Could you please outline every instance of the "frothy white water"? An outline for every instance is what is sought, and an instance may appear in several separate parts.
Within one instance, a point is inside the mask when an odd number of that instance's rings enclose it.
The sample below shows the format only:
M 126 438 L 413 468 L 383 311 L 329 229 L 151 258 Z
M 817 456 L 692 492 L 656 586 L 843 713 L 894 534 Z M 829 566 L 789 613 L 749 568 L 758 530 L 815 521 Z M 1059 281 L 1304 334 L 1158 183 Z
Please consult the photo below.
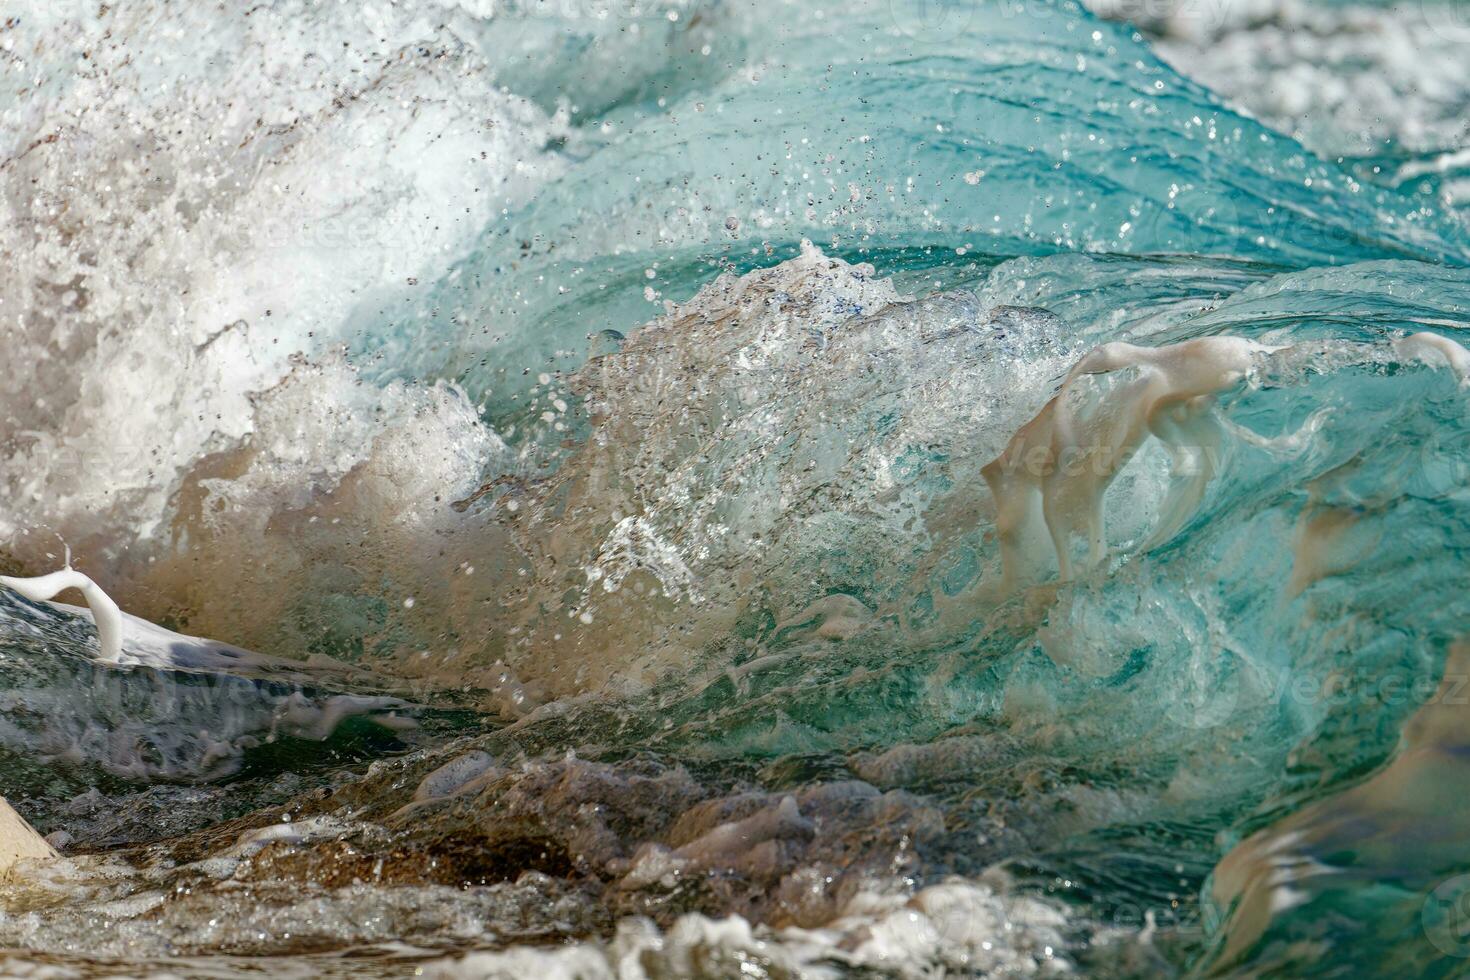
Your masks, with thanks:
M 300 436 L 298 418 L 262 419 L 255 400 L 293 373 L 295 356 L 317 357 L 350 334 L 352 316 L 441 272 L 494 216 L 523 200 L 559 164 L 543 147 L 561 129 L 539 109 L 499 89 L 483 56 L 462 40 L 468 15 L 457 7 L 285 3 L 228 16 L 212 6 L 155 1 L 116 6 L 37 2 L 8 25 L 3 42 L 0 195 L 0 329 L 12 374 L 0 402 L 0 483 L 8 504 L 0 520 L 0 549 L 41 561 L 31 529 L 60 531 L 83 553 L 146 558 L 171 545 L 169 523 L 182 479 L 200 460 L 253 439 L 275 446 Z M 309 472 L 276 474 L 303 497 L 342 472 L 380 428 L 374 416 L 435 410 L 441 395 L 400 392 L 377 399 L 344 370 L 323 367 L 309 383 L 317 414 L 352 416 L 330 446 L 303 440 L 292 461 Z
M 1470 60 L 1464 56 L 1470 33 L 1462 8 L 1452 2 L 1373 4 L 1327 4 L 1287 0 L 1088 0 L 1088 6 L 1103 16 L 1132 22 L 1162 38 L 1156 49 L 1172 66 L 1273 127 L 1293 135 L 1324 154 L 1372 155 L 1463 150 L 1470 141 L 1465 121 L 1470 89 Z M 1470 193 L 1461 188 L 1445 187 L 1450 204 L 1470 203 Z
M 906 894 L 873 890 L 855 893 L 835 919 L 821 928 L 756 928 L 739 915 L 719 920 L 691 913 L 663 932 L 647 920 L 625 919 L 610 943 L 577 945 L 547 950 L 521 947 L 501 952 L 478 953 L 425 965 L 423 975 L 440 980 L 508 980 L 533 975 L 555 980 L 646 980 L 658 976 L 714 978 L 732 975 L 784 975 L 836 980 L 858 969 L 901 978 L 926 978 L 948 971 L 997 977 L 1071 975 L 1062 935 L 1065 919 L 1059 911 L 1034 899 L 1007 895 L 984 883 L 956 880 Z

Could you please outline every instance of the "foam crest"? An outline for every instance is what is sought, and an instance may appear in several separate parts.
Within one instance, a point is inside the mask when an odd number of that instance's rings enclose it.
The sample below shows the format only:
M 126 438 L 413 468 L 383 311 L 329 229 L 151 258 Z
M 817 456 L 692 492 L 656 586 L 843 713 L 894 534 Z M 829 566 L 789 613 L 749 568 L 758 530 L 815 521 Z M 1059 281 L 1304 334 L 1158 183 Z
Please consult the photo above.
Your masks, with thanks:
M 1 250 L 6 254 L 0 322 L 13 379 L 1 404 L 0 481 L 9 502 L 0 527 L 7 551 L 30 563 L 43 557 L 23 531 L 51 527 L 88 554 L 128 552 L 139 560 L 164 553 L 184 477 L 202 463 L 262 435 L 253 400 L 291 376 L 294 356 L 316 357 L 355 335 L 354 313 L 440 272 L 499 210 L 522 200 L 557 163 L 542 150 L 557 128 L 540 109 L 499 89 L 484 58 L 459 38 L 474 18 L 452 7 L 387 5 L 363 18 L 337 4 L 289 3 L 243 15 L 149 0 L 130 5 L 37 4 L 6 26 L 4 90 L 26 97 L 5 99 Z M 344 413 L 371 413 L 369 393 L 340 374 L 315 389 L 316 402 Z M 327 468 L 339 449 L 316 445 Z
M 1043 537 L 1048 535 L 1062 580 L 1074 575 L 1074 539 L 1086 542 L 1086 567 L 1100 565 L 1108 552 L 1103 509 L 1106 490 L 1152 436 L 1168 450 L 1171 484 L 1158 509 L 1157 525 L 1142 548 L 1161 543 L 1179 531 L 1199 507 L 1222 458 L 1227 433 L 1258 447 L 1289 452 L 1320 425 L 1320 419 L 1310 418 L 1296 435 L 1270 441 L 1219 417 L 1216 399 L 1270 367 L 1277 382 L 1285 377 L 1280 367 L 1297 363 L 1296 372 L 1384 359 L 1384 355 L 1350 342 L 1337 345 L 1270 346 L 1240 337 L 1210 336 L 1154 348 L 1114 341 L 1092 350 L 1074 365 L 1056 394 L 1030 422 L 1018 429 L 1003 453 L 981 470 L 997 505 L 996 531 L 1001 546 L 1005 588 L 1011 590 L 1037 582 L 1046 572 Z M 1449 367 L 1463 384 L 1470 366 L 1470 351 L 1442 334 L 1420 332 L 1391 341 L 1392 357 Z M 1120 379 L 1108 386 L 1091 385 L 1091 377 L 1118 374 Z
M 31 579 L 0 576 L 0 584 L 33 601 L 49 601 L 63 591 L 75 589 L 83 595 L 98 633 L 99 655 L 104 662 L 119 663 L 122 657 L 123 615 L 114 601 L 87 576 L 69 568 Z
M 509 977 L 537 973 L 556 978 L 636 980 L 665 975 L 699 978 L 723 977 L 731 971 L 834 979 L 855 970 L 870 970 L 902 978 L 930 976 L 936 970 L 976 971 L 990 975 L 1064 976 L 1073 972 L 1063 954 L 1063 917 L 1038 901 L 1008 897 L 984 885 L 957 881 L 926 887 L 910 897 L 880 891 L 858 892 L 832 923 L 816 929 L 754 927 L 741 916 L 717 919 L 699 915 L 683 916 L 665 931 L 644 920 L 624 921 L 610 944 L 585 944 L 552 951 L 525 949 L 473 954 L 426 965 L 424 975 L 445 980 L 473 977 Z

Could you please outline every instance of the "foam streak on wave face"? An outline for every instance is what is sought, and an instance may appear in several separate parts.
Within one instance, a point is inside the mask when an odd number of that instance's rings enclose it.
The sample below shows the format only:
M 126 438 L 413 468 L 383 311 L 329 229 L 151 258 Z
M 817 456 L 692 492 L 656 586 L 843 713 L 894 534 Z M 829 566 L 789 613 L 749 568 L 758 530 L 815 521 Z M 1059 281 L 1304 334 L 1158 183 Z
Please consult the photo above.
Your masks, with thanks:
M 1152 434 L 1167 447 L 1171 460 L 1171 487 L 1159 510 L 1158 525 L 1144 547 L 1164 541 L 1178 531 L 1198 507 L 1218 466 L 1224 432 L 1213 398 L 1245 381 L 1269 354 L 1291 356 L 1289 348 L 1274 348 L 1238 337 L 1205 337 L 1151 349 L 1116 341 L 1094 349 L 1074 366 L 1057 395 L 1012 438 L 1005 451 L 982 472 L 995 498 L 1006 589 L 1014 589 L 1035 582 L 1045 561 L 1036 544 L 1043 530 L 1050 535 L 1062 579 L 1073 574 L 1072 538 L 1081 535 L 1087 543 L 1087 565 L 1100 565 L 1106 554 L 1103 503 L 1107 488 Z M 1449 337 L 1421 331 L 1391 344 L 1396 357 L 1451 369 L 1463 385 L 1470 370 L 1470 351 Z M 1126 371 L 1132 376 L 1099 393 L 1082 390 L 1083 378 Z M 1264 442 L 1238 427 L 1236 432 L 1258 445 Z

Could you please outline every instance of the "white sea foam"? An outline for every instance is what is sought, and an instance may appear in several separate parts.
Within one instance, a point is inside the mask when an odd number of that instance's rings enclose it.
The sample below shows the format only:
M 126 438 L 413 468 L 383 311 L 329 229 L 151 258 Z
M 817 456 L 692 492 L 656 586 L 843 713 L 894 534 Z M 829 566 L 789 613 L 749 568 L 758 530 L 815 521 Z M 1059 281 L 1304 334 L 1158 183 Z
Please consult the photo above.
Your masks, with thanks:
M 1465 123 L 1470 87 L 1470 60 L 1463 55 L 1470 29 L 1454 2 L 1375 4 L 1312 3 L 1301 0 L 1088 0 L 1087 6 L 1105 17 L 1130 21 L 1162 38 L 1156 49 L 1174 67 L 1277 129 L 1295 134 L 1313 148 L 1328 154 L 1372 155 L 1404 149 L 1415 152 L 1463 151 L 1470 139 Z M 1470 200 L 1455 195 L 1452 204 Z
M 508 980 L 535 974 L 553 980 L 645 980 L 657 976 L 714 978 L 740 974 L 796 976 L 836 980 L 852 970 L 869 970 L 900 978 L 923 978 L 950 971 L 997 977 L 1060 976 L 1072 973 L 1062 933 L 1066 921 L 1060 911 L 1034 899 L 1007 895 L 985 883 L 958 879 L 924 888 L 911 895 L 876 890 L 856 892 L 834 920 L 822 927 L 773 929 L 753 926 L 739 915 L 716 920 L 699 914 L 685 915 L 665 932 L 643 919 L 624 920 L 611 943 L 578 945 L 548 950 L 525 948 L 473 954 L 426 964 L 423 975 L 438 980 Z
M 108 7 L 37 2 L 7 32 L 0 91 L 27 95 L 4 99 L 0 249 L 10 258 L 0 276 L 0 329 L 12 374 L 0 402 L 0 479 L 8 504 L 0 523 L 0 548 L 43 561 L 30 529 L 60 531 L 82 551 L 130 548 L 137 559 L 166 547 L 179 482 L 200 460 L 256 437 L 279 445 L 294 429 L 270 433 L 252 401 L 293 372 L 292 355 L 317 356 L 351 333 L 354 312 L 437 276 L 502 208 L 515 205 L 559 165 L 542 148 L 557 128 L 539 109 L 498 89 L 485 62 L 427 9 L 292 2 L 225 19 L 211 7 L 146 2 Z M 397 412 L 391 392 L 379 403 L 343 371 L 325 370 L 315 376 L 309 395 L 321 412 L 355 416 L 334 445 L 303 443 L 298 461 L 314 475 L 329 474 L 377 430 L 374 414 Z M 107 38 L 153 39 L 147 58 Z

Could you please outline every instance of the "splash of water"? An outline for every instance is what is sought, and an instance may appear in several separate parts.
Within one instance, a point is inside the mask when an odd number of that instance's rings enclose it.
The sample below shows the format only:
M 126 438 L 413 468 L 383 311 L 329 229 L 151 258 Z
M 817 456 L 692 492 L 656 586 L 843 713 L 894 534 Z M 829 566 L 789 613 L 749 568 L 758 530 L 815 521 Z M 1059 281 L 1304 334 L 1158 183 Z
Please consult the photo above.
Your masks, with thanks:
M 1454 109 L 1465 101 L 1452 12 L 1269 7 L 1194 31 L 1183 6 L 1154 23 L 1160 45 L 1070 3 L 510 5 L 444 0 L 351 6 L 283 0 L 242 11 L 153 0 L 117 7 L 32 3 L 4 25 L 0 330 L 14 371 L 0 402 L 5 586 L 0 596 L 0 791 L 68 856 L 6 885 L 0 939 L 32 964 L 153 968 L 338 970 L 400 972 L 406 961 L 446 976 L 532 970 L 591 976 L 790 974 L 1298 972 L 1317 962 L 1400 976 L 1461 953 L 1450 917 L 1468 858 L 1444 799 L 1463 740 L 1453 707 L 1470 610 L 1464 591 L 1470 234 L 1460 207 Z M 1381 92 L 1272 106 L 1263 76 L 1355 64 L 1357 23 L 1395 24 L 1442 85 L 1364 128 Z M 1295 61 L 1269 40 L 1296 17 L 1324 28 Z M 54 534 L 76 546 L 79 567 L 55 574 Z M 82 584 L 93 618 L 48 600 Z

